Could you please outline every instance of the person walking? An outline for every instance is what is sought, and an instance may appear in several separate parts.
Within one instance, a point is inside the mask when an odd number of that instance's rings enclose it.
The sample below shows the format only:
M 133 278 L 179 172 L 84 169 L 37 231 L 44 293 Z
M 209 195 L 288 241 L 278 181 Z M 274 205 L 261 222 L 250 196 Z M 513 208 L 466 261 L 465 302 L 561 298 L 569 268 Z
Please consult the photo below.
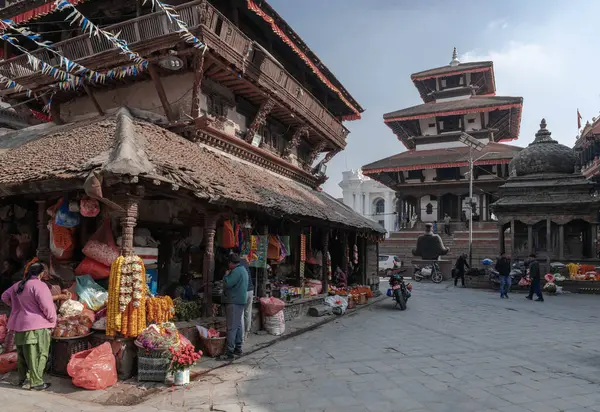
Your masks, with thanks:
M 254 285 L 250 269 L 247 255 L 241 256 L 241 265 L 246 269 L 248 276 L 248 280 L 247 295 L 245 307 L 244 312 L 244 342 L 246 341 L 251 330 L 252 320 L 252 309 L 254 294 Z
M 450 216 L 446 213 L 444 217 L 444 232 L 448 235 L 450 236 L 451 234 L 451 227 L 450 229 L 451 220 Z
M 495 267 L 499 274 L 500 282 L 500 298 L 508 298 L 508 292 L 510 288 L 511 284 L 510 272 L 511 268 L 510 261 L 510 257 L 506 256 L 505 252 L 502 252 L 497 260 Z
M 543 302 L 544 300 L 541 289 L 540 268 L 539 263 L 536 259 L 536 255 L 533 253 L 529 255 L 529 275 L 531 279 L 531 283 L 529 291 L 529 294 L 526 298 L 532 301 L 534 292 L 537 296 L 536 302 Z
M 33 263 L 28 269 L 23 280 L 13 285 L 2 294 L 1 298 L 4 303 L 11 307 L 11 313 L 8 322 L 8 329 L 15 331 L 15 342 L 18 357 L 17 366 L 19 378 L 19 386 L 24 386 L 28 376 L 30 389 L 39 391 L 47 389 L 51 384 L 44 382 L 43 377 L 47 362 L 51 339 L 51 334 L 50 330 L 56 326 L 57 315 L 51 292 L 41 279 L 46 276 L 47 268 L 43 263 Z
M 437 233 L 438 230 L 437 221 L 434 221 L 433 226 L 433 233 Z
M 465 287 L 465 265 L 467 267 L 466 268 L 470 268 L 469 264 L 467 262 L 467 255 L 463 253 L 464 254 L 461 254 L 457 260 L 455 265 L 456 273 L 454 280 L 454 286 L 457 286 L 459 278 L 460 278 L 462 286 L 463 287 Z
M 227 350 L 226 354 L 222 356 L 222 360 L 230 360 L 237 356 L 243 355 L 244 321 L 244 310 L 247 302 L 248 280 L 248 274 L 241 262 L 240 257 L 236 254 L 229 254 L 229 271 L 225 276 L 223 280 L 223 302 L 225 305 L 227 329 Z

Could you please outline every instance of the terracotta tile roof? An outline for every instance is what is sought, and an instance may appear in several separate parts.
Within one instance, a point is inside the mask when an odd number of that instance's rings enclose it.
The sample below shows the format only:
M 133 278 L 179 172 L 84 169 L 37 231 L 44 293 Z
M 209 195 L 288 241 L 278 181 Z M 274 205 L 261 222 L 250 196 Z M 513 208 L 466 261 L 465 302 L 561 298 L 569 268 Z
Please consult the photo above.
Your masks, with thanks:
M 441 167 L 449 167 L 459 165 L 463 166 L 468 164 L 469 147 L 464 146 L 455 148 L 426 150 L 408 150 L 387 158 L 365 165 L 362 169 L 364 174 L 392 171 L 427 169 Z M 481 160 L 475 163 L 481 165 L 485 164 L 508 163 L 522 148 L 515 146 L 498 143 L 489 143 L 481 152 L 477 152 L 476 158 L 485 155 Z
M 93 169 L 101 168 L 107 173 L 136 175 L 142 178 L 157 179 L 177 184 L 194 192 L 200 198 L 214 204 L 228 204 L 235 207 L 257 210 L 266 213 L 319 219 L 351 227 L 384 233 L 384 229 L 378 224 L 361 216 L 326 193 L 317 191 L 292 180 L 275 174 L 234 157 L 190 141 L 157 125 L 133 116 L 129 110 L 122 108 L 119 112 L 64 126 L 47 125 L 44 131 L 36 130 L 31 133 L 24 132 L 17 136 L 0 136 L 0 148 L 9 149 L 0 155 L 0 188 L 12 187 L 11 193 L 18 193 L 14 187 L 24 183 L 72 178 L 84 178 Z
M 384 114 L 383 119 L 387 122 L 424 118 L 437 114 L 464 111 L 485 111 L 484 108 L 492 108 L 496 106 L 513 106 L 522 105 L 523 101 L 522 97 L 479 96 L 478 96 L 474 96 L 468 99 L 445 101 L 434 103 L 427 103 L 407 108 Z
M 419 72 L 411 74 L 411 79 L 422 78 L 433 76 L 443 75 L 451 73 L 460 73 L 469 70 L 484 68 L 493 68 L 493 61 L 484 61 L 482 62 L 478 62 L 462 63 L 457 66 L 452 66 L 448 65 Z

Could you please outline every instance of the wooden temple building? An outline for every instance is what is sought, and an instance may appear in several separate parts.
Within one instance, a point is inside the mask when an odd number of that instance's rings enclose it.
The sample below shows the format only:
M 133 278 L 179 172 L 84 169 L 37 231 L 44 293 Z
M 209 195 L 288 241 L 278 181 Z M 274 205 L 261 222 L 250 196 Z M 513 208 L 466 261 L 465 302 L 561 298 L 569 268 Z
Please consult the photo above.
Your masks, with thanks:
M 580 172 L 576 151 L 555 141 L 546 127 L 546 121 L 543 119 L 534 141 L 510 162 L 511 176 L 500 188 L 502 197 L 490 206 L 498 219 L 499 229 L 499 250 L 505 250 L 507 244 L 512 245 L 512 253 L 514 258 L 524 258 L 531 253 L 536 253 L 541 261 L 583 262 L 597 259 L 596 251 L 598 216 L 600 205 L 600 198 L 595 196 L 594 183 L 590 181 Z M 507 243 L 507 236 L 512 237 Z
M 600 178 L 600 116 L 592 118 L 592 122 L 586 122 L 579 135 L 575 144 L 574 149 L 578 156 L 577 161 L 582 173 L 585 177 L 598 183 Z
M 497 229 L 489 206 L 498 199 L 498 189 L 509 176 L 508 164 L 521 148 L 504 143 L 516 140 L 519 135 L 523 98 L 497 96 L 493 61 L 460 63 L 455 48 L 452 59 L 448 65 L 412 74 L 411 78 L 421 97 L 423 104 L 384 114 L 384 121 L 407 150 L 400 153 L 364 166 L 363 173 L 396 191 L 396 210 L 403 230 L 392 234 L 383 246 L 387 252 L 403 255 L 414 246 L 417 237 L 423 230 L 421 222 L 438 222 L 438 232 L 442 232 L 442 222 L 447 213 L 451 218 L 454 238 L 445 236 L 444 240 L 450 247 L 453 254 L 466 252 L 468 248 L 468 234 L 466 230 L 467 211 L 470 207 L 474 212 L 474 259 L 493 253 L 497 246 Z M 487 145 L 481 152 L 473 151 L 459 140 L 464 132 Z M 472 153 L 474 163 L 473 199 L 469 201 L 469 161 Z M 417 217 L 417 226 L 408 223 L 412 217 Z
M 133 228 L 147 228 L 161 242 L 159 260 L 159 288 L 179 278 L 180 272 L 200 271 L 205 293 L 210 295 L 213 281 L 221 278 L 225 269 L 219 267 L 216 242 L 225 220 L 240 222 L 254 234 L 290 236 L 290 250 L 283 273 L 301 282 L 305 259 L 299 248 L 306 239 L 309 257 L 320 250 L 319 266 L 350 271 L 350 261 L 358 282 L 365 284 L 377 271 L 377 248 L 386 231 L 376 223 L 359 215 L 322 191 L 327 162 L 345 147 L 348 131 L 342 121 L 359 119 L 362 108 L 318 57 L 266 1 L 238 0 L 168 1 L 186 29 L 152 1 L 130 0 L 71 0 L 64 10 L 56 10 L 56 2 L 39 0 L 12 2 L 0 12 L 0 17 L 15 24 L 5 31 L 16 37 L 19 45 L 4 41 L 4 55 L 10 58 L 0 62 L 0 75 L 19 84 L 0 91 L 4 101 L 25 106 L 39 114 L 47 109 L 47 122 L 0 136 L 0 201 L 4 207 L 16 206 L 28 212 L 17 224 L 21 231 L 31 231 L 32 247 L 43 261 L 50 258 L 47 208 L 59 198 L 77 199 L 84 195 L 84 181 L 101 179 L 103 197 L 121 206 L 123 211 L 113 213 L 115 230 L 123 235 L 123 250 L 131 250 Z M 124 41 L 129 53 L 102 34 L 91 36 L 66 20 L 74 8 L 90 22 Z M 74 71 L 59 79 L 31 65 L 32 56 L 58 72 L 67 70 L 63 56 L 88 72 Z M 53 43 L 52 50 L 19 36 L 24 28 Z M 82 243 L 94 232 L 94 223 L 83 222 L 76 235 Z M 264 293 L 267 271 L 259 269 L 259 292 Z M 0 251 L 1 258 L 15 255 L 14 246 Z M 105 73 L 103 80 L 84 73 Z M 322 275 L 323 286 L 326 291 L 329 277 Z M 1 232 L 2 241 L 15 233 Z M 131 66 L 133 53 L 141 63 Z

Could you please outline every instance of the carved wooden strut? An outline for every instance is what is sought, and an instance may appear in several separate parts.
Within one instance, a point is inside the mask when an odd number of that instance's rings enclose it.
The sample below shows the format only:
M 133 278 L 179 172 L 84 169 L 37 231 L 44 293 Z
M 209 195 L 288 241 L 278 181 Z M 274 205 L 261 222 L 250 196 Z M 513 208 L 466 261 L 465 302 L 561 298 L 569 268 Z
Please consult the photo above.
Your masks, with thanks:
M 326 145 L 326 141 L 323 139 L 316 144 L 311 152 L 310 152 L 304 167 L 306 171 L 310 171 L 312 170 L 312 166 L 316 158 L 324 149 Z
M 275 102 L 273 99 L 269 98 L 261 104 L 257 114 L 252 123 L 248 129 L 246 133 L 246 142 L 251 143 L 255 135 L 260 128 L 266 124 L 266 119 L 269 114 L 275 106 Z
M 295 130 L 293 135 L 291 139 L 285 148 L 283 153 L 283 157 L 289 159 L 291 158 L 292 151 L 298 147 L 301 141 L 302 136 L 308 136 L 309 131 L 309 127 L 306 125 L 302 125 Z
M 195 119 L 199 118 L 201 113 L 201 85 L 204 74 L 205 49 L 201 50 L 197 50 L 195 56 L 195 62 L 194 60 L 195 69 L 192 100 L 191 117 Z

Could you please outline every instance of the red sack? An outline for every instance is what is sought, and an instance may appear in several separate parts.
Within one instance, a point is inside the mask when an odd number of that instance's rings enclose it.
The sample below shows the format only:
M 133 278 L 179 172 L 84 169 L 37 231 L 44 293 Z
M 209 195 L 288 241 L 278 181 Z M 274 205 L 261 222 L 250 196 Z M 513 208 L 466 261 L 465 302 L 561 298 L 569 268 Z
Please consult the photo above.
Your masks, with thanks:
M 7 316 L 5 315 L 0 315 L 0 344 L 2 344 L 6 338 L 8 330 L 6 324 L 7 326 Z
M 261 311 L 264 316 L 274 316 L 285 308 L 285 302 L 279 299 L 271 297 L 272 298 L 261 298 L 259 299 L 261 307 Z
M 87 197 L 83 197 L 80 202 L 80 214 L 85 217 L 95 217 L 99 214 L 100 210 L 100 206 L 98 200 Z
M 11 352 L 0 355 L 0 375 L 7 373 L 11 371 L 17 370 L 17 359 L 18 357 L 17 352 Z
M 53 256 L 59 260 L 68 260 L 72 258 L 75 245 L 74 238 L 74 229 L 69 228 L 57 225 L 53 219 L 50 225 L 50 248 Z
M 231 221 L 227 220 L 224 223 L 222 235 L 222 240 L 221 244 L 222 248 L 229 249 L 234 248 L 235 246 L 235 236 L 232 225 Z
M 86 256 L 106 266 L 111 266 L 114 261 L 119 257 L 119 251 L 116 245 L 113 237 L 109 219 L 105 219 L 100 226 L 86 244 L 82 251 Z
M 7 353 L 16 351 L 16 347 L 14 343 L 14 339 L 15 333 L 14 331 L 9 330 L 6 336 L 3 347 L 4 347 L 4 351 L 5 355 Z
M 110 267 L 104 265 L 88 257 L 86 257 L 77 267 L 75 270 L 75 274 L 78 276 L 89 274 L 94 280 L 104 279 L 109 277 L 110 273 Z
M 100 390 L 114 385 L 117 381 L 116 357 L 113 355 L 110 343 L 106 342 L 95 348 L 77 353 L 72 356 L 67 366 L 67 371 L 72 380 L 73 385 L 91 390 Z

